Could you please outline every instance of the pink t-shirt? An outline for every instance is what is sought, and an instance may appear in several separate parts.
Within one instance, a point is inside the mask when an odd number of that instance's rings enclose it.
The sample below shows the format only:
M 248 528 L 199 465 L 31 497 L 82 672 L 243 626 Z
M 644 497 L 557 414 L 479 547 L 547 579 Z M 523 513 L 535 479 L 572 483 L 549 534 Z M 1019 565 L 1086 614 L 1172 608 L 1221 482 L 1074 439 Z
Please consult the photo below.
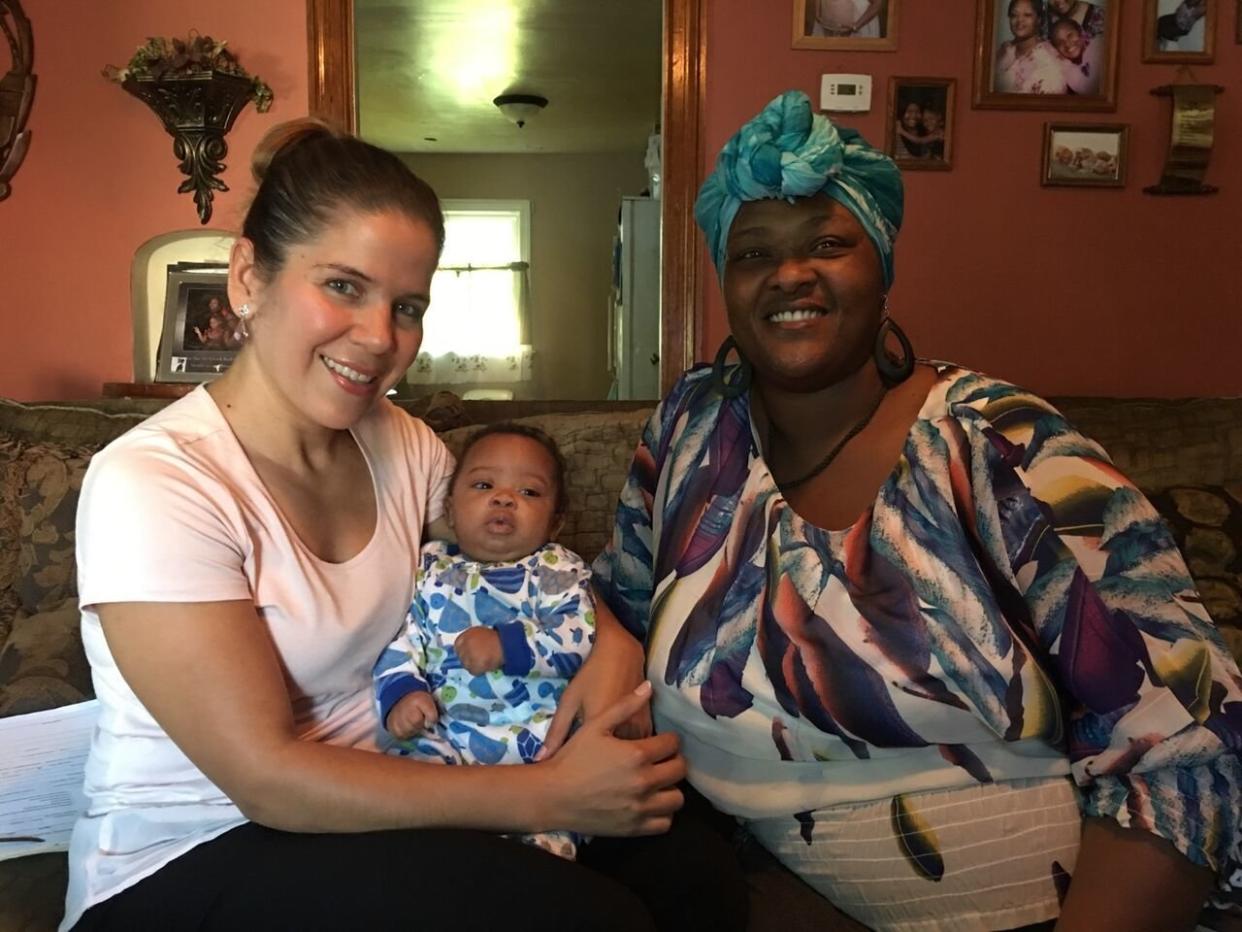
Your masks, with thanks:
M 70 928 L 88 907 L 135 883 L 190 848 L 246 821 L 235 805 L 182 753 L 141 704 L 119 672 L 103 636 L 95 605 L 123 601 L 170 602 L 253 600 L 284 665 L 296 726 L 303 739 L 375 750 L 378 724 L 371 699 L 372 665 L 401 626 L 411 598 L 424 526 L 441 515 L 454 458 L 432 430 L 384 399 L 352 431 L 370 469 L 376 496 L 377 525 L 371 541 L 352 559 L 338 564 L 323 562 L 301 542 L 258 477 L 209 393 L 201 387 L 130 431 L 94 456 L 84 481 L 77 518 L 77 551 L 83 639 L 101 709 L 86 769 L 87 812 L 76 824 L 70 850 L 70 880 L 63 928 Z

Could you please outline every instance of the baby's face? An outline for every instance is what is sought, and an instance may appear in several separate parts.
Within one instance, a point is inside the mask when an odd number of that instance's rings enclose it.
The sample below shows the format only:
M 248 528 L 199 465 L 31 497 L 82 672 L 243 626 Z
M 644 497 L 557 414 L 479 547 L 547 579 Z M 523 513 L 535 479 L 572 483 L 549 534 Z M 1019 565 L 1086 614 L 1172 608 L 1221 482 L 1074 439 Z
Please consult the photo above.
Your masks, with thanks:
M 1072 61 L 1078 61 L 1083 53 L 1084 47 L 1083 35 L 1080 29 L 1062 20 L 1058 23 L 1053 32 L 1053 43 L 1061 56 Z
M 448 519 L 456 534 L 461 551 L 470 559 L 486 562 L 512 561 L 532 553 L 549 541 L 558 519 L 556 512 L 557 494 L 555 461 L 539 441 L 521 435 L 492 434 L 477 442 L 467 453 L 451 492 Z
M 922 124 L 925 131 L 929 133 L 935 132 L 940 130 L 943 124 L 942 118 L 940 114 L 931 110 L 924 110 L 922 118 Z

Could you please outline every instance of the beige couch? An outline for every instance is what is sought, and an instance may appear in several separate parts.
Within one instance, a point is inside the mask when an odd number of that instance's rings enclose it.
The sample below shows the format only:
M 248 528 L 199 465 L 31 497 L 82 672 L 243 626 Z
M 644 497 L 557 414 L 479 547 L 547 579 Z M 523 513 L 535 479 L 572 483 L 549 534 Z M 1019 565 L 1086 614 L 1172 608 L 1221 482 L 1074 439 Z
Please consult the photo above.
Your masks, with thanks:
M 120 399 L 81 405 L 21 405 L 0 400 L 0 716 L 20 714 L 84 700 L 93 694 L 78 634 L 73 542 L 74 511 L 84 471 L 92 453 L 163 403 Z M 1169 519 L 1212 613 L 1236 654 L 1242 655 L 1242 398 L 1159 401 L 1061 398 L 1057 403 L 1086 434 L 1097 438 Z M 526 414 L 558 440 L 569 463 L 570 507 L 561 541 L 588 557 L 600 551 L 609 531 L 616 495 L 649 408 L 637 404 L 584 407 L 557 403 L 514 405 L 461 402 L 450 395 L 402 405 L 440 430 L 451 447 L 461 443 L 472 424 Z M 64 855 L 47 855 L 0 862 L 0 932 L 53 929 L 61 912 L 65 878 Z M 754 928 L 824 928 L 819 898 L 759 855 L 748 867 L 757 904 Z

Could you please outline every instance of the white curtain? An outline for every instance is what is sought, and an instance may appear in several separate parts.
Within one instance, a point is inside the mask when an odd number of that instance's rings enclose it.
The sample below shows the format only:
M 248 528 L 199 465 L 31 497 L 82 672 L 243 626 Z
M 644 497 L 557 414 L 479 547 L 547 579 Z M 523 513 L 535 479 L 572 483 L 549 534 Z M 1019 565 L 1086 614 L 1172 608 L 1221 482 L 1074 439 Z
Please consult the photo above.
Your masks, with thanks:
M 430 309 L 425 320 L 423 349 L 407 377 L 413 383 L 474 383 L 527 381 L 531 376 L 532 352 L 529 321 L 528 213 L 530 204 L 523 202 L 462 201 L 445 207 L 445 244 L 440 265 L 432 281 Z

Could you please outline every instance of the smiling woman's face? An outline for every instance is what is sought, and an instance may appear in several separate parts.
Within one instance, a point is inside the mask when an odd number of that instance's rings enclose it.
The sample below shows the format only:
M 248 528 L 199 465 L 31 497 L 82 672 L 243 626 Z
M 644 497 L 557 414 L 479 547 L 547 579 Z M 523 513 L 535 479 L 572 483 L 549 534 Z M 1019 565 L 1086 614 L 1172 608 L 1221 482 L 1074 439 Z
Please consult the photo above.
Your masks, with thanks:
M 1010 28 L 1015 40 L 1027 39 L 1038 35 L 1039 18 L 1034 4 L 1027 0 L 1016 0 L 1009 6 L 1009 18 Z
M 856 370 L 870 356 L 881 313 L 883 286 L 881 263 L 875 247 L 854 215 L 838 202 L 822 194 L 810 198 L 758 200 L 743 204 L 729 231 L 723 287 L 731 330 L 740 351 L 752 362 L 756 379 L 788 390 L 811 391 L 834 384 Z

